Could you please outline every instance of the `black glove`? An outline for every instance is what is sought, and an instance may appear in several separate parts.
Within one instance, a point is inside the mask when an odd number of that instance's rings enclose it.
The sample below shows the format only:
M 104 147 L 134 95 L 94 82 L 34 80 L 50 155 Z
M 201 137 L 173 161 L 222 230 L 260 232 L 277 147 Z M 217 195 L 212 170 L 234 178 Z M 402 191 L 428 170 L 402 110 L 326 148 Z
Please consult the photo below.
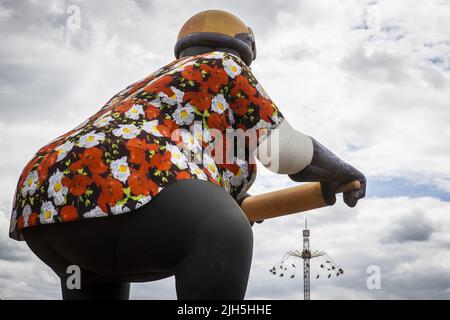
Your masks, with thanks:
M 313 156 L 310 164 L 298 173 L 289 175 L 292 180 L 298 182 L 321 182 L 322 193 L 325 201 L 328 205 L 333 205 L 336 201 L 336 196 L 335 196 L 337 188 L 346 183 L 357 180 L 362 184 L 360 190 L 344 192 L 344 201 L 349 207 L 353 207 L 357 204 L 358 200 L 365 196 L 366 186 L 367 181 L 364 175 L 359 171 L 347 163 L 343 161 L 321 144 L 311 137 L 314 149 Z

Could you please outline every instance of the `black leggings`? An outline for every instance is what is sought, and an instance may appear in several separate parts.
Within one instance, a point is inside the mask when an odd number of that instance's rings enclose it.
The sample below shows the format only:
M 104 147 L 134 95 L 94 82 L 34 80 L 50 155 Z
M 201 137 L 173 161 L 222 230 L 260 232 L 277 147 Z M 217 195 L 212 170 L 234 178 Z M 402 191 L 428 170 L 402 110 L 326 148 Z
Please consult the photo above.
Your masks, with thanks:
M 98 218 L 26 228 L 22 232 L 30 249 L 60 277 L 63 299 L 129 299 L 130 282 L 146 282 L 175 276 L 178 299 L 244 299 L 252 257 L 253 237 L 250 224 L 235 200 L 222 188 L 209 182 L 198 180 L 183 180 L 174 183 L 160 192 L 151 202 L 132 212 L 105 218 Z M 77 265 L 81 271 L 81 289 L 69 289 L 66 284 L 72 273 L 66 273 L 69 265 Z

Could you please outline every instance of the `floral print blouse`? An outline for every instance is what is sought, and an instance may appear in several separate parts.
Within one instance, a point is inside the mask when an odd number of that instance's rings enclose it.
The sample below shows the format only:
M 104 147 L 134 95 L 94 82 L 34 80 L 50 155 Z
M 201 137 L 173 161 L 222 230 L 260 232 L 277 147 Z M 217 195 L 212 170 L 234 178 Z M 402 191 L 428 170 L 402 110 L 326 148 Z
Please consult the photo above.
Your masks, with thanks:
M 19 229 L 42 224 L 57 223 L 120 214 L 132 211 L 146 204 L 165 187 L 180 179 L 201 179 L 222 186 L 236 199 L 244 195 L 255 179 L 256 167 L 252 153 L 245 153 L 244 157 L 236 157 L 229 161 L 217 162 L 212 152 L 207 147 L 212 143 L 211 128 L 224 133 L 227 129 L 257 130 L 260 135 L 281 123 L 283 117 L 242 60 L 237 56 L 221 52 L 211 52 L 202 55 L 178 59 L 117 94 L 94 115 L 76 128 L 54 140 L 39 150 L 23 170 L 17 186 L 10 226 L 10 238 L 23 241 Z M 186 150 L 190 150 L 194 157 L 187 156 Z

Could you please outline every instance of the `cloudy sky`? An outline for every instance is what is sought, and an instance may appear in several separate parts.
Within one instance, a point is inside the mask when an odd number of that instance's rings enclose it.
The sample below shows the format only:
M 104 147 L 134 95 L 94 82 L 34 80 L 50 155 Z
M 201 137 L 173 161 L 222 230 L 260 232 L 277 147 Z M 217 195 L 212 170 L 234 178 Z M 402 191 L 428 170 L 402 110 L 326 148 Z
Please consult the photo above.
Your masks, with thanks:
M 171 61 L 177 32 L 184 21 L 197 12 L 208 9 L 225 9 L 237 15 L 255 30 L 259 55 L 251 69 L 292 125 L 320 141 L 367 175 L 369 182 L 367 198 L 352 210 L 340 202 L 333 207 L 268 221 L 254 227 L 254 256 L 247 294 L 248 299 L 298 299 L 302 295 L 300 278 L 281 279 L 270 274 L 267 270 L 279 262 L 286 251 L 300 248 L 300 233 L 306 216 L 312 233 L 311 248 L 326 251 L 346 271 L 343 277 L 327 279 L 323 276 L 316 280 L 319 268 L 313 264 L 312 299 L 450 299 L 450 0 L 334 1 L 279 0 L 273 1 L 243 0 L 173 1 L 154 0 L 126 1 L 0 0 L 0 191 L 0 299 L 60 299 L 57 278 L 48 267 L 31 254 L 25 243 L 8 239 L 9 218 L 15 186 L 21 170 L 36 150 L 57 136 L 73 128 L 95 112 L 115 93 Z M 132 285 L 132 298 L 149 299 L 175 299 L 174 278 L 158 282 Z M 273 174 L 261 167 L 251 193 L 255 194 L 294 185 L 286 177 Z M 367 286 L 368 279 L 380 279 L 379 287 Z M 80 11 L 80 23 L 74 22 L 73 9 Z

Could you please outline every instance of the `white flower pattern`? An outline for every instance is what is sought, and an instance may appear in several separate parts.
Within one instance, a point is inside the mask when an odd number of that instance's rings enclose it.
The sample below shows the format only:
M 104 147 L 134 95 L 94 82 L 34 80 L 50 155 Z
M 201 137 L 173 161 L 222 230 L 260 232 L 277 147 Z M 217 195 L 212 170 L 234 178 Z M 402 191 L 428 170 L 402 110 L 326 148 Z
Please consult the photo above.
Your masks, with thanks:
M 203 155 L 203 165 L 208 171 L 211 174 L 212 178 L 217 179 L 219 175 L 219 172 L 216 164 L 213 158 L 206 152 L 204 152 Z
M 171 87 L 171 89 L 174 93 L 173 95 L 169 97 L 167 94 L 162 93 L 160 94 L 161 100 L 162 102 L 166 103 L 171 106 L 177 105 L 181 103 L 183 99 L 184 93 L 183 91 L 179 90 L 174 87 Z
M 57 153 L 57 161 L 59 161 L 63 160 L 72 149 L 74 145 L 75 144 L 69 141 L 66 141 L 65 143 L 61 145 L 56 147 L 55 150 Z
M 148 203 L 149 203 L 152 198 L 151 196 L 147 196 L 140 198 L 137 204 L 136 203 L 135 209 L 137 209 Z
M 29 218 L 32 213 L 32 210 L 29 204 L 28 204 L 23 208 L 22 215 L 23 219 L 24 227 L 27 227 L 29 224 Z
M 230 107 L 229 106 L 225 98 L 222 94 L 217 94 L 212 100 L 212 110 L 220 114 L 221 114 L 226 110 Z
M 201 145 L 200 140 L 199 140 L 192 134 L 188 131 L 186 130 L 182 130 L 180 134 L 184 148 L 192 152 L 197 152 L 201 151 Z
M 113 130 L 113 134 L 118 137 L 121 137 L 125 139 L 132 139 L 136 137 L 140 134 L 140 129 L 135 126 L 136 125 L 131 124 L 127 124 L 125 125 L 119 125 L 119 128 Z
M 125 112 L 125 116 L 133 120 L 138 120 L 140 117 L 141 116 L 145 115 L 142 105 L 134 104 L 129 110 Z
M 35 192 L 38 186 L 38 182 L 39 178 L 38 174 L 36 170 L 32 170 L 26 177 L 22 187 L 22 196 L 24 197 L 28 195 L 26 194 L 34 195 Z
M 39 218 L 41 224 L 46 224 L 55 222 L 54 221 L 54 216 L 56 216 L 57 212 L 52 202 L 50 201 L 46 201 L 42 204 Z
M 191 174 L 195 175 L 198 179 L 203 180 L 207 180 L 207 177 L 203 170 L 196 164 L 191 162 L 188 164 L 191 172 Z
M 130 212 L 131 210 L 131 209 L 127 207 L 122 204 L 116 204 L 116 205 L 111 207 L 111 209 L 110 209 L 112 214 L 115 215 L 121 214 L 126 212 Z
M 88 133 L 81 136 L 78 141 L 78 146 L 81 147 L 86 148 L 90 148 L 95 146 L 105 139 L 105 134 L 106 133 L 102 132 L 97 133 L 96 131 L 92 131 Z
M 47 193 L 49 198 L 53 198 L 54 203 L 59 206 L 59 205 L 63 205 L 65 202 L 65 196 L 67 195 L 68 189 L 67 187 L 63 185 L 62 180 L 64 174 L 57 169 L 55 173 L 50 177 L 49 181 L 49 185 Z
M 93 124 L 96 127 L 101 128 L 109 125 L 112 120 L 113 122 L 113 116 L 112 118 L 109 114 L 111 113 L 106 113 L 106 114 L 97 119 Z
M 182 107 L 183 106 L 179 105 L 173 114 L 173 117 L 175 121 L 178 125 L 187 125 L 191 124 L 194 119 L 194 108 L 190 104 L 186 104 L 186 106 Z
M 157 128 L 158 124 L 159 124 L 158 120 L 151 120 L 153 121 L 148 121 L 144 122 L 142 126 L 142 130 L 153 135 L 157 137 L 162 137 L 162 135 Z
M 185 155 L 180 150 L 177 146 L 176 146 L 172 144 L 168 143 L 166 144 L 166 148 L 171 154 L 171 162 L 172 162 L 180 169 L 185 169 L 188 167 L 187 163 L 187 159 Z
M 95 208 L 83 214 L 83 217 L 86 218 L 90 218 L 105 217 L 109 215 L 103 211 L 99 206 L 96 206 Z
M 241 73 L 242 69 L 233 59 L 224 59 L 223 61 L 223 65 L 226 72 L 231 78 L 234 78 Z
M 128 178 L 130 175 L 130 170 L 128 165 L 127 158 L 126 156 L 123 157 L 117 160 L 112 161 L 110 165 L 112 174 L 113 174 L 114 178 L 122 182 L 126 182 Z

